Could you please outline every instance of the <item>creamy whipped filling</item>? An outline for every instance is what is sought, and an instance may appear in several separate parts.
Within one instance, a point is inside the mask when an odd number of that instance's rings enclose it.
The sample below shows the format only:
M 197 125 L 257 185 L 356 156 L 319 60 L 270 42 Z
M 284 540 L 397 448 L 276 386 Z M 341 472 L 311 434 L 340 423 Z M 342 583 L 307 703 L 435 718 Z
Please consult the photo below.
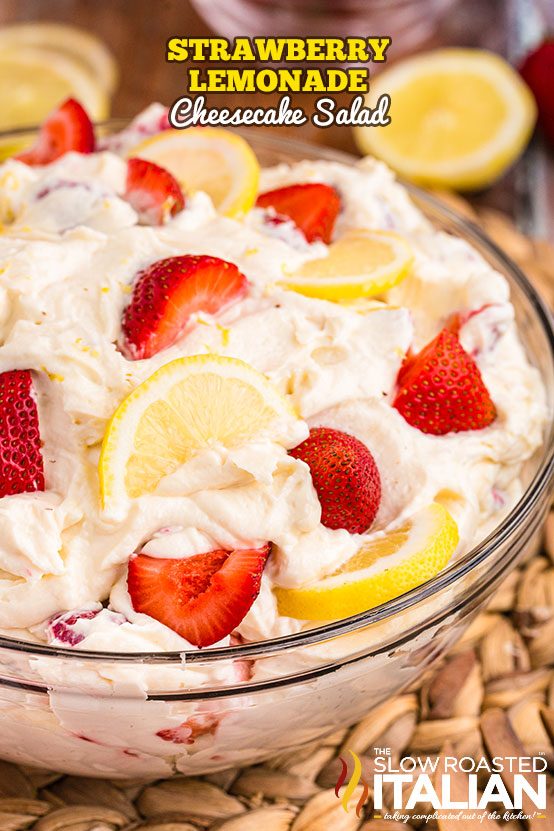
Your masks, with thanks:
M 191 646 L 169 628 L 134 610 L 126 586 L 126 564 L 133 553 L 179 558 L 212 550 L 274 543 L 259 596 L 238 628 L 238 635 L 250 642 L 298 631 L 304 624 L 278 614 L 272 588 L 302 586 L 334 571 L 358 549 L 363 537 L 324 527 L 308 467 L 287 454 L 316 424 L 337 428 L 357 436 L 372 451 L 381 474 L 384 495 L 370 538 L 438 498 L 445 502 L 459 526 L 462 553 L 499 523 L 522 493 L 521 466 L 541 444 L 546 415 L 545 396 L 538 371 L 529 364 L 518 336 L 507 283 L 464 241 L 433 229 L 384 165 L 368 158 L 351 167 L 322 161 L 279 166 L 262 172 L 261 191 L 295 182 L 320 181 L 335 185 L 343 201 L 334 236 L 352 228 L 391 229 L 405 236 L 415 252 L 414 272 L 380 301 L 343 305 L 301 296 L 278 286 L 283 274 L 326 252 L 324 243 L 307 244 L 291 223 L 269 226 L 256 208 L 241 221 L 218 216 L 203 192 L 188 198 L 185 210 L 161 228 L 139 226 L 134 210 L 122 199 L 127 164 L 120 155 L 163 123 L 163 108 L 152 107 L 121 135 L 105 140 L 101 151 L 89 156 L 70 153 L 43 169 L 7 160 L 0 169 L 0 371 L 29 368 L 35 372 L 47 491 L 0 499 L 0 632 L 16 637 L 101 651 L 182 650 Z M 100 510 L 97 464 L 106 423 L 125 396 L 160 367 L 178 357 L 210 352 L 243 359 L 265 374 L 279 391 L 290 396 L 300 416 L 278 440 L 262 436 L 231 450 L 216 446 L 205 449 L 160 482 L 155 492 L 120 505 L 116 514 Z M 215 317 L 199 313 L 174 346 L 148 360 L 128 362 L 117 349 L 122 317 L 137 271 L 158 259 L 185 253 L 214 255 L 235 263 L 252 284 L 247 298 Z M 437 437 L 411 427 L 391 405 L 397 373 L 409 347 L 419 349 L 438 333 L 453 312 L 477 312 L 461 327 L 461 343 L 476 361 L 497 408 L 498 418 L 484 430 Z M 85 612 L 73 621 L 74 610 Z

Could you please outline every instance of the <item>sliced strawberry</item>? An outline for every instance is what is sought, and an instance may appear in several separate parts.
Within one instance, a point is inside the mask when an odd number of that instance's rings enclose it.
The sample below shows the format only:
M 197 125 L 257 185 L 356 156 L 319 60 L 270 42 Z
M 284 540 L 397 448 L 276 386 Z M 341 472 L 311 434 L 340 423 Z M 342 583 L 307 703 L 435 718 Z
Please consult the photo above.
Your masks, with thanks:
M 88 622 L 97 618 L 104 622 L 119 626 L 126 622 L 126 618 L 121 614 L 101 607 L 96 609 L 75 610 L 54 615 L 47 623 L 46 632 L 47 639 L 49 644 L 53 643 L 71 646 L 76 646 L 86 638 L 89 632 Z
M 232 664 L 232 669 L 237 683 L 242 683 L 251 679 L 253 675 L 254 660 L 246 659 L 235 659 Z M 230 646 L 236 646 L 242 645 L 248 642 L 237 632 L 230 635 Z
M 397 388 L 403 385 L 405 378 L 415 359 L 415 354 L 411 348 L 409 348 L 403 360 L 397 375 L 396 382 Z
M 273 190 L 259 195 L 256 202 L 257 206 L 263 208 L 271 208 L 278 217 L 290 219 L 294 222 L 309 243 L 320 240 L 328 244 L 330 242 L 335 222 L 340 209 L 340 199 L 336 190 L 331 186 L 321 183 L 306 183 L 292 185 Z
M 149 358 L 174 344 L 181 335 L 192 314 L 200 311 L 215 314 L 242 298 L 247 293 L 248 281 L 235 265 L 215 257 L 184 255 L 157 261 L 138 273 L 131 300 L 124 312 L 122 324 L 124 339 L 122 346 L 123 353 L 130 361 Z
M 30 370 L 16 370 L 0 373 L 0 497 L 27 492 L 43 491 L 45 486 L 38 413 Z
M 456 334 L 446 328 L 418 354 L 409 358 L 400 371 L 397 381 L 397 391 L 393 404 L 409 424 L 423 432 L 435 435 L 443 435 L 447 433 L 483 429 L 492 423 L 496 416 L 496 410 L 475 361 L 463 349 Z
M 59 108 L 49 115 L 42 125 L 35 146 L 15 156 L 17 160 L 32 166 L 41 165 L 47 165 L 66 153 L 72 151 L 87 154 L 94 151 L 95 141 L 93 126 L 86 112 L 79 102 L 72 98 L 68 98 Z
M 128 569 L 128 588 L 134 609 L 159 621 L 196 646 L 203 647 L 211 645 L 230 634 L 242 621 L 259 593 L 262 574 L 271 548 L 268 544 L 261 548 L 229 551 L 219 550 L 180 559 L 156 558 L 141 554 L 131 559 Z
M 60 643 L 66 644 L 70 646 L 75 646 L 85 639 L 85 635 L 74 627 L 81 621 L 94 619 L 99 613 L 100 609 L 76 611 L 58 614 L 51 618 L 47 627 L 47 634 L 49 642 L 54 640 Z
M 213 713 L 200 713 L 190 717 L 179 726 L 160 730 L 155 734 L 160 738 L 165 741 L 181 744 L 192 745 L 200 737 L 204 735 L 213 735 L 216 731 L 221 719 L 220 716 Z
M 550 36 L 540 46 L 527 56 L 520 68 L 521 75 L 532 91 L 537 103 L 539 124 L 552 147 L 554 147 L 554 37 Z
M 165 169 L 149 161 L 138 158 L 132 158 L 128 160 L 127 170 L 126 189 L 124 197 L 131 205 L 137 213 L 141 222 L 148 225 L 162 225 L 173 216 L 182 211 L 185 205 L 185 200 L 180 186 L 176 179 Z
M 446 323 L 446 328 L 455 335 L 459 335 L 461 329 L 474 317 L 491 308 L 495 304 L 487 303 L 476 309 L 460 311 L 452 314 L 448 319 Z
M 324 526 L 334 529 L 344 528 L 351 533 L 363 533 L 369 528 L 377 513 L 381 498 L 381 479 L 375 460 L 366 445 L 353 436 L 338 430 L 324 427 L 317 427 L 310 430 L 309 438 L 289 452 L 292 456 L 303 461 L 309 466 L 314 487 L 317 493 L 322 509 L 321 521 Z

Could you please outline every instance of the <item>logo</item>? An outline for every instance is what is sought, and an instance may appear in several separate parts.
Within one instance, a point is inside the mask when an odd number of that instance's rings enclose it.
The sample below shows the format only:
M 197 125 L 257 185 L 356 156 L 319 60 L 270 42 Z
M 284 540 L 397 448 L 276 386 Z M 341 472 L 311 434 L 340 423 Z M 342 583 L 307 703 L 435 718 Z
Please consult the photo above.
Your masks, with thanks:
M 532 757 L 506 757 L 480 758 L 447 756 L 407 756 L 395 762 L 389 748 L 375 748 L 370 771 L 366 775 L 362 761 L 354 751 L 346 750 L 349 757 L 339 756 L 341 769 L 335 788 L 335 793 L 345 811 L 350 812 L 352 797 L 356 794 L 355 814 L 360 818 L 364 807 L 371 795 L 376 817 L 407 823 L 415 818 L 427 821 L 438 818 L 483 821 L 484 817 L 494 820 L 525 820 L 543 818 L 547 803 L 546 759 L 542 756 Z M 434 813 L 418 813 L 418 806 L 430 806 Z
M 387 126 L 390 122 L 390 96 L 382 93 L 372 107 L 368 106 L 365 97 L 370 88 L 370 66 L 386 62 L 391 37 L 374 35 L 361 37 L 265 37 L 207 38 L 171 37 L 167 43 L 166 60 L 179 66 L 184 61 L 195 62 L 185 70 L 186 92 L 171 105 L 168 118 L 172 127 L 179 129 L 195 126 L 301 126 L 309 121 L 320 129 L 334 125 Z M 280 95 L 276 105 L 263 106 L 213 107 L 207 105 L 207 93 L 271 93 Z M 311 115 L 300 106 L 292 106 L 291 93 L 309 93 L 315 96 Z M 352 97 L 348 105 L 341 106 L 336 93 L 351 93 Z
M 360 818 L 363 807 L 367 800 L 369 795 L 369 785 L 365 779 L 362 779 L 362 767 L 361 762 L 357 754 L 350 750 L 347 751 L 354 761 L 354 768 L 351 776 L 342 796 L 341 802 L 345 811 L 349 812 L 349 802 L 355 790 L 361 781 L 363 785 L 362 793 L 356 805 L 356 815 Z M 336 796 L 340 799 L 340 790 L 346 780 L 348 772 L 348 765 L 344 758 L 340 755 L 339 759 L 341 763 L 342 767 L 335 789 Z

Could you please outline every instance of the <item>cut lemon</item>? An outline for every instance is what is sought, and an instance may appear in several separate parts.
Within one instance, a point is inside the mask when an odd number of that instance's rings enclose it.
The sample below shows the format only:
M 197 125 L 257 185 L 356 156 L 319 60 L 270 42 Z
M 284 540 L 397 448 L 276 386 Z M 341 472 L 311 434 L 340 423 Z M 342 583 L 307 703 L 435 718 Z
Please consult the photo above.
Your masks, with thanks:
M 240 360 L 212 355 L 199 355 L 173 361 L 165 365 L 139 386 L 122 402 L 110 421 L 103 441 L 99 465 L 100 485 L 103 504 L 112 499 L 134 498 L 153 491 L 164 476 L 171 473 L 190 458 L 196 450 L 219 443 L 227 447 L 239 445 L 247 439 L 267 433 L 276 434 L 279 426 L 296 417 L 292 408 L 261 373 Z
M 13 52 L 0 49 L 0 129 L 29 126 L 39 123 L 67 97 L 74 96 L 83 105 L 92 119 L 104 119 L 109 112 L 109 101 L 105 92 L 88 73 L 72 60 L 59 54 L 52 53 L 47 56 L 40 50 L 32 47 L 25 47 Z
M 455 550 L 459 540 L 457 525 L 445 507 L 435 502 L 418 512 L 403 525 L 396 529 L 378 534 L 364 545 L 349 561 L 333 574 L 308 587 L 295 589 L 276 589 L 279 611 L 283 615 L 305 620 L 327 620 L 344 618 L 370 609 L 415 588 L 433 577 L 445 567 Z
M 511 66 L 499 56 L 482 50 L 450 48 L 426 53 L 405 60 L 378 75 L 372 83 L 367 103 L 373 108 L 382 94 L 390 95 L 390 124 L 383 127 L 356 127 L 355 137 L 360 148 L 381 158 L 402 176 L 426 185 L 464 189 L 473 189 L 487 185 L 499 176 L 520 154 L 530 137 L 536 118 L 536 106 L 531 92 Z
M 151 161 L 169 170 L 177 179 L 186 192 L 204 191 L 209 195 L 218 211 L 229 216 L 238 216 L 250 210 L 257 196 L 259 177 L 259 165 L 255 155 L 246 141 L 236 134 L 221 128 L 193 127 L 183 130 L 169 129 L 145 140 L 133 148 L 129 154 Z
M 287 277 L 283 283 L 286 287 L 308 296 L 332 300 L 351 300 L 363 297 L 373 297 L 381 294 L 395 285 L 407 276 L 413 260 L 412 250 L 404 238 L 392 232 L 361 230 L 349 232 L 329 246 L 327 256 L 305 262 L 299 270 Z
M 93 79 L 110 95 L 115 91 L 118 79 L 118 70 L 116 61 L 106 45 L 94 35 L 80 28 L 66 24 L 47 22 L 30 22 L 8 25 L 0 29 L 0 53 L 8 51 L 14 52 L 24 47 L 32 47 L 42 50 L 44 56 L 43 62 L 48 63 L 51 53 L 60 54 L 78 63 L 81 68 L 87 70 Z

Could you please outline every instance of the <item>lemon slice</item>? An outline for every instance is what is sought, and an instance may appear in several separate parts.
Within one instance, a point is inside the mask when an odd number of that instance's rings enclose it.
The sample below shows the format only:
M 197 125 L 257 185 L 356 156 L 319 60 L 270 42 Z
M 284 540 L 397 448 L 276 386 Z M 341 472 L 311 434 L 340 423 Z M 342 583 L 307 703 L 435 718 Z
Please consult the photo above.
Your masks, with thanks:
M 50 60 L 50 53 L 57 53 L 72 59 L 79 64 L 81 68 L 87 70 L 93 79 L 110 95 L 114 92 L 118 81 L 118 70 L 116 61 L 108 48 L 100 39 L 81 28 L 66 24 L 47 22 L 32 22 L 8 25 L 0 29 L 0 53 L 8 51 L 14 52 L 29 46 L 42 50 L 45 64 Z
M 424 583 L 445 567 L 455 550 L 459 540 L 457 525 L 446 508 L 434 501 L 397 529 L 377 534 L 335 573 L 306 588 L 292 589 L 276 589 L 279 611 L 283 615 L 305 620 L 327 620 L 343 618 L 365 611 L 392 599 Z
M 83 105 L 92 119 L 102 119 L 108 114 L 109 104 L 106 93 L 85 70 L 72 60 L 64 56 L 52 53 L 47 56 L 39 49 L 32 47 L 26 47 L 13 52 L 0 50 L 0 130 L 15 127 L 31 126 L 40 122 L 67 97 L 74 96 Z
M 259 165 L 255 155 L 246 141 L 238 135 L 224 129 L 204 127 L 192 127 L 184 130 L 169 129 L 145 140 L 133 148 L 128 154 L 151 161 L 169 170 L 177 179 L 186 192 L 204 191 L 209 195 L 218 211 L 229 216 L 238 216 L 250 210 L 257 196 L 259 177 Z
M 104 437 L 99 464 L 100 485 L 103 504 L 112 499 L 135 498 L 154 490 L 161 479 L 189 459 L 196 450 L 218 443 L 228 447 L 239 445 L 247 439 L 271 431 L 272 435 L 278 434 L 279 426 L 297 417 L 292 408 L 262 374 L 240 360 L 212 355 L 198 355 L 173 361 L 165 365 L 139 386 L 123 401 L 111 419 Z
M 520 77 L 501 57 L 485 51 L 452 48 L 429 52 L 405 60 L 379 74 L 372 83 L 367 103 L 373 107 L 381 94 L 388 94 L 391 99 L 390 113 L 391 123 L 383 127 L 356 127 L 354 136 L 360 148 L 381 158 L 402 176 L 426 185 L 464 189 L 483 187 L 493 181 L 517 158 L 529 139 L 536 119 L 536 107 L 532 94 Z
M 327 256 L 305 262 L 299 270 L 288 276 L 283 283 L 286 287 L 308 296 L 332 300 L 351 300 L 363 297 L 371 297 L 381 294 L 404 279 L 408 273 L 413 260 L 412 250 L 406 240 L 397 234 L 383 231 L 355 230 L 349 232 L 329 246 Z

